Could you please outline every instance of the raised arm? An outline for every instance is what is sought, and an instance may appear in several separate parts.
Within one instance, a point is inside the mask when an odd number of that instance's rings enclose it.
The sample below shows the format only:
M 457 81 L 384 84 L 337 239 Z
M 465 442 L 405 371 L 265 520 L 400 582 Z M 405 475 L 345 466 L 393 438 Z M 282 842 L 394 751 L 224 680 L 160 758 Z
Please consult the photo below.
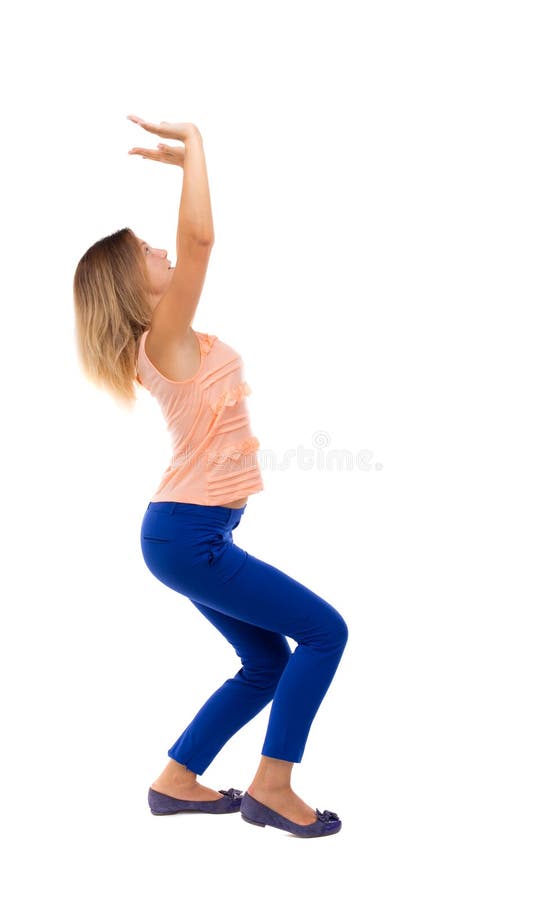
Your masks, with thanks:
M 170 285 L 156 306 L 153 317 L 150 344 L 152 353 L 156 352 L 156 343 L 159 350 L 171 356 L 180 353 L 180 349 L 190 330 L 200 298 L 214 241 L 214 233 L 206 163 L 202 137 L 196 126 L 191 126 L 184 134 L 183 177 L 176 242 L 177 258 Z
M 183 249 L 187 248 L 191 241 L 195 241 L 201 244 L 212 245 L 215 240 L 210 199 L 207 170 L 202 137 L 197 127 L 192 125 L 184 138 L 184 153 L 182 190 L 180 204 L 177 237 L 177 255 Z

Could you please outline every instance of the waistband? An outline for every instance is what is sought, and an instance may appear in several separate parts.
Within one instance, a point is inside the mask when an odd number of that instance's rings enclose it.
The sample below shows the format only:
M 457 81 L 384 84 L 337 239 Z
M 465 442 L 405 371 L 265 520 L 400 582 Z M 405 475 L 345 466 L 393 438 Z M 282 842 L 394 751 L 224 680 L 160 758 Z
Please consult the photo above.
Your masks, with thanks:
M 248 504 L 242 507 L 236 508 L 214 505 L 195 504 L 176 501 L 150 501 L 147 506 L 147 510 L 162 512 L 170 515 L 187 516 L 190 518 L 198 518 L 219 523 L 230 524 L 239 521 Z

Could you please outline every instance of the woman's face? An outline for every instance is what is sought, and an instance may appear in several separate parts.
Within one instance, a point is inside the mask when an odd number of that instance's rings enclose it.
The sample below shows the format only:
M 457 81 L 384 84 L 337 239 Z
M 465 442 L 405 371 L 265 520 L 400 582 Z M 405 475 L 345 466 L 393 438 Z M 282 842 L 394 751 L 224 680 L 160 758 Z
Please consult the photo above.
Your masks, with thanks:
M 167 251 L 159 248 L 154 248 L 146 241 L 139 238 L 141 249 L 144 254 L 152 293 L 155 304 L 166 291 L 171 281 L 174 270 L 167 257 Z

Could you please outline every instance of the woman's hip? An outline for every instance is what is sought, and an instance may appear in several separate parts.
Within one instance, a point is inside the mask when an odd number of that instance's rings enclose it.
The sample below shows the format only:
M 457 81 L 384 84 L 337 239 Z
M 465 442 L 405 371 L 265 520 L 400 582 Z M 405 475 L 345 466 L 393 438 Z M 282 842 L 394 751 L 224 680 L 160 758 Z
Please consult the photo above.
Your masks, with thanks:
M 180 591 L 197 590 L 212 583 L 226 584 L 242 566 L 249 555 L 233 543 L 233 531 L 238 525 L 245 508 L 233 508 L 218 506 L 204 506 L 167 501 L 149 503 L 142 520 L 140 537 L 142 554 L 147 567 L 158 579 Z

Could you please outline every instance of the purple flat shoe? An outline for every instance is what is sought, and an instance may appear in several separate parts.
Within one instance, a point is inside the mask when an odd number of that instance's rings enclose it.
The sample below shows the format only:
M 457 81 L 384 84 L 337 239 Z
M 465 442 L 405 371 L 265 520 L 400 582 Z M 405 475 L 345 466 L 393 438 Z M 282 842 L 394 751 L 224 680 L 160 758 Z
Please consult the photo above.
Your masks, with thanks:
M 148 796 L 148 802 L 152 815 L 168 815 L 183 812 L 201 812 L 217 814 L 239 812 L 242 798 L 242 791 L 232 788 L 228 790 L 218 790 L 223 795 L 219 800 L 203 801 L 190 801 L 177 799 L 164 794 L 149 787 Z
M 244 795 L 240 808 L 242 819 L 251 824 L 263 827 L 269 825 L 287 831 L 298 837 L 316 837 L 334 834 L 341 830 L 342 823 L 337 814 L 328 810 L 321 812 L 316 808 L 317 821 L 308 825 L 298 825 L 255 799 L 247 791 Z

